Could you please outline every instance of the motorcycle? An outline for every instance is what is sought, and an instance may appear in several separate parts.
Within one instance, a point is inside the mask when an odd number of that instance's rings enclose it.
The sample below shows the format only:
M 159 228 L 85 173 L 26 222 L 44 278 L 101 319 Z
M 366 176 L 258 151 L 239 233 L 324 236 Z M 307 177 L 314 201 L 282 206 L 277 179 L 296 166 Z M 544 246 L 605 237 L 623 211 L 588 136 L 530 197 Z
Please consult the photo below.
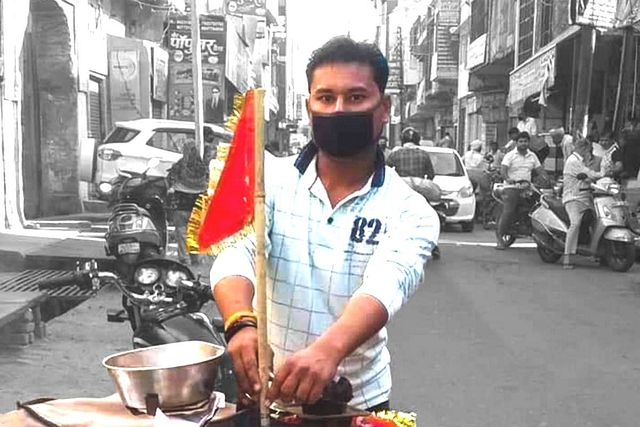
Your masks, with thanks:
M 119 176 L 112 181 L 112 213 L 108 220 L 108 230 L 105 236 L 105 253 L 116 258 L 114 272 L 99 271 L 95 262 L 84 265 L 71 275 L 41 283 L 42 289 L 74 285 L 91 289 L 95 294 L 105 283 L 114 283 L 122 294 L 122 309 L 107 311 L 107 322 L 129 322 L 133 332 L 132 341 L 133 349 L 190 340 L 197 340 L 225 346 L 223 320 L 219 318 L 211 320 L 201 311 L 204 304 L 213 299 L 210 287 L 202 283 L 189 267 L 179 262 L 166 258 L 168 224 L 165 206 L 168 190 L 166 179 L 162 177 L 149 176 L 148 171 L 159 164 L 158 159 L 151 159 L 143 172 L 119 171 Z M 226 352 L 221 361 L 219 371 L 220 388 L 231 402 L 238 397 L 231 358 Z
M 497 207 L 500 213 L 496 215 L 496 220 L 500 218 L 504 203 L 503 198 L 503 192 L 507 189 L 518 189 L 520 193 L 518 204 L 509 229 L 501 238 L 505 247 L 511 246 L 517 238 L 530 237 L 533 231 L 529 214 L 533 210 L 537 203 L 541 193 L 535 186 L 528 181 L 518 181 L 514 184 L 502 183 L 494 183 L 492 191 L 492 196 L 497 203 Z
M 629 206 L 620 193 L 620 186 L 612 180 L 604 178 L 592 184 L 583 191 L 590 191 L 593 195 L 594 211 L 590 210 L 586 212 L 581 224 L 578 243 L 577 254 L 598 258 L 613 271 L 622 272 L 628 271 L 635 262 L 635 242 L 638 236 L 629 228 Z M 538 253 L 542 261 L 548 263 L 555 263 L 562 257 L 567 233 L 570 223 L 568 215 L 560 198 L 545 194 L 531 214 L 531 218 L 533 229 L 533 238 L 536 244 Z

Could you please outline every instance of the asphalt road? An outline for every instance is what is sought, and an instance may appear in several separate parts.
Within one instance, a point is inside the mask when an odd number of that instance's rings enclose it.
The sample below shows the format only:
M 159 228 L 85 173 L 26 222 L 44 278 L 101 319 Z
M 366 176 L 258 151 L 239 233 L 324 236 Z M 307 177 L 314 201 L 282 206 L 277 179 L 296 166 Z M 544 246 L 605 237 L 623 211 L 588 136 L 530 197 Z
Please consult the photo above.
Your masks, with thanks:
M 640 341 L 637 330 L 640 323 L 640 285 L 636 278 L 640 269 L 637 265 L 627 274 L 614 273 L 582 259 L 574 271 L 563 271 L 559 265 L 542 264 L 530 243 L 502 252 L 493 250 L 490 233 L 479 231 L 472 234 L 453 231 L 442 234 L 442 259 L 429 265 L 424 283 L 410 301 L 392 321 L 389 332 L 394 386 L 391 405 L 396 409 L 417 411 L 421 426 L 536 426 L 595 426 L 638 426 L 640 418 Z M 103 396 L 115 391 L 100 361 L 109 354 L 129 348 L 129 332 L 126 325 L 105 323 L 105 312 L 108 307 L 118 307 L 118 293 L 107 291 L 49 323 L 49 337 L 21 350 L 0 349 L 0 413 L 12 410 L 16 401 L 40 397 Z
M 574 271 L 565 271 L 558 265 L 544 265 L 533 248 L 525 248 L 497 251 L 491 247 L 443 245 L 443 259 L 428 266 L 425 282 L 392 322 L 389 331 L 394 385 L 392 403 L 395 408 L 417 411 L 421 426 L 563 426 L 636 426 L 640 424 L 640 344 L 638 328 L 640 324 L 640 285 L 637 280 L 640 267 L 634 266 L 628 274 L 614 273 L 583 260 Z M 452 232 L 443 238 L 454 240 Z

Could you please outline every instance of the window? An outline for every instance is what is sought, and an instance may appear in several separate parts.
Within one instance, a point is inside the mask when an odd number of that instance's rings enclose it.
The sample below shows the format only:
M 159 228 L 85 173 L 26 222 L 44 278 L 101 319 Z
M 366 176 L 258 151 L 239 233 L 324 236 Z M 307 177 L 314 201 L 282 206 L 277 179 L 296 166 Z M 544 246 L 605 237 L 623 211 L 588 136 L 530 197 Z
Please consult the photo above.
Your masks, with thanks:
M 482 35 L 486 33 L 487 29 L 487 21 L 486 0 L 474 0 L 471 5 L 471 17 L 470 38 L 470 42 L 472 42 Z
M 543 47 L 552 41 L 553 8 L 553 0 L 541 0 L 540 31 L 539 43 L 539 47 Z
M 100 141 L 104 138 L 104 128 L 103 99 L 103 93 L 104 79 L 99 78 L 94 76 L 90 76 L 88 96 L 88 113 L 87 117 L 88 121 L 88 136 L 97 140 Z
M 457 155 L 450 153 L 443 153 L 429 152 L 429 155 L 434 168 L 435 175 L 446 176 L 464 176 L 464 169 Z
M 160 149 L 170 151 L 181 154 L 184 143 L 188 140 L 195 140 L 195 132 L 188 130 L 175 130 L 161 129 L 156 131 L 147 143 L 147 145 Z
M 518 65 L 525 61 L 533 55 L 534 22 L 535 8 L 535 0 L 520 0 L 518 30 Z
M 123 127 L 117 127 L 106 137 L 105 143 L 125 143 L 131 141 L 134 137 L 140 133 L 139 131 L 125 128 Z

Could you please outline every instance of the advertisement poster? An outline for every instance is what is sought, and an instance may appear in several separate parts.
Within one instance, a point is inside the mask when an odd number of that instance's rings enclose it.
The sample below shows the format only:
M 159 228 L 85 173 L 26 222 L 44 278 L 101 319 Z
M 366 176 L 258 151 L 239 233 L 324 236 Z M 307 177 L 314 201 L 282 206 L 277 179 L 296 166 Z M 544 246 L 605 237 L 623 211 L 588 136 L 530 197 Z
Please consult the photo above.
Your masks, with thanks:
M 227 12 L 231 14 L 242 15 L 249 15 L 266 16 L 266 0 L 225 0 L 226 4 L 226 8 Z
M 205 122 L 210 123 L 223 124 L 226 116 L 224 83 L 226 50 L 226 25 L 225 18 L 221 16 L 200 16 L 200 47 L 202 55 L 203 103 L 203 110 Z M 195 114 L 195 106 L 193 90 L 192 43 L 190 18 L 186 16 L 175 16 L 170 19 L 168 33 L 169 67 L 169 96 L 168 111 L 169 119 L 180 120 L 194 120 Z
M 113 121 L 130 120 L 141 117 L 140 76 L 138 64 L 140 60 L 138 50 L 111 50 L 109 58 L 110 92 L 110 101 Z
M 167 102 L 167 89 L 168 67 L 168 63 L 169 57 L 166 51 L 157 47 L 153 47 L 153 98 L 158 101 Z

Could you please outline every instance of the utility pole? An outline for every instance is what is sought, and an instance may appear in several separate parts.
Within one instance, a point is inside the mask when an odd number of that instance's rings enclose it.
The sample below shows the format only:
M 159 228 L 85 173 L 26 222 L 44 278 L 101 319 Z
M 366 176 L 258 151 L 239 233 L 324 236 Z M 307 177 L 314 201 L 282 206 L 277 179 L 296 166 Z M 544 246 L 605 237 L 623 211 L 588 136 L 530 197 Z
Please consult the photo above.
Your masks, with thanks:
M 400 101 L 401 115 L 401 128 L 405 126 L 405 96 L 404 73 L 404 55 L 402 29 L 403 28 L 399 27 L 398 28 L 397 42 L 399 46 L 398 55 L 399 53 L 400 70 L 399 93 Z
M 202 94 L 203 88 L 202 73 L 201 69 L 202 65 L 202 59 L 200 37 L 200 25 L 197 7 L 197 0 L 191 0 L 191 21 L 192 43 L 191 49 L 192 51 L 192 66 L 194 98 L 195 110 L 194 109 L 195 119 L 195 126 L 196 146 L 198 147 L 201 157 L 204 158 L 204 148 L 203 125 L 204 120 L 203 111 Z
M 582 27 L 580 31 L 580 47 L 578 67 L 578 81 L 576 87 L 577 89 L 575 103 L 574 128 L 580 132 L 582 138 L 586 137 L 588 133 L 589 107 L 594 52 L 597 34 L 595 28 L 591 27 Z

